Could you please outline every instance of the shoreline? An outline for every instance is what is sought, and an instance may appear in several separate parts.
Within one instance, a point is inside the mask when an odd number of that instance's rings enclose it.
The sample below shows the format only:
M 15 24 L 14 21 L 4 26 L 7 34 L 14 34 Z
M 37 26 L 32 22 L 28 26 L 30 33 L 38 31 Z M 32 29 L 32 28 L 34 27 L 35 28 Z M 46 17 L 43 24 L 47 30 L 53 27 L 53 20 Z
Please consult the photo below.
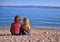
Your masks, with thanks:
M 31 28 L 31 30 L 60 30 L 60 29 L 55 29 L 51 28 L 53 29 L 47 28 Z M 4 29 L 0 28 L 0 30 L 10 30 L 10 28 L 2 28 Z

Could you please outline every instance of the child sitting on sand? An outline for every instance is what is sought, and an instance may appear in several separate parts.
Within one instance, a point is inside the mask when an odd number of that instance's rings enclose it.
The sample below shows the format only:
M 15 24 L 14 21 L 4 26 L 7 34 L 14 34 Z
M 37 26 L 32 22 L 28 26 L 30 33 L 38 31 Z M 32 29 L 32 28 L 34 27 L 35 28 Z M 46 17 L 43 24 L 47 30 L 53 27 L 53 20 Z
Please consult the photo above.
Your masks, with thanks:
M 20 16 L 15 16 L 14 21 L 15 22 L 11 24 L 11 26 L 10 31 L 12 35 L 19 35 L 20 33 L 21 24 L 18 22 L 21 20 Z
M 29 19 L 28 18 L 24 18 L 23 21 L 23 23 L 21 29 L 22 35 L 30 34 L 29 33 L 30 28 Z

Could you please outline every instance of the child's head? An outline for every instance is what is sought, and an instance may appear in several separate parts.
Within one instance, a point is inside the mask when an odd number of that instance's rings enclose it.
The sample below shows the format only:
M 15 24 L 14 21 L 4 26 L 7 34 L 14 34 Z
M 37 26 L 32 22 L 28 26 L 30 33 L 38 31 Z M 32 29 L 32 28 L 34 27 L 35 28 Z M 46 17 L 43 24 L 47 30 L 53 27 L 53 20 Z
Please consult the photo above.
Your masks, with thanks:
M 14 22 L 19 22 L 21 20 L 20 16 L 16 15 L 14 19 Z
M 24 24 L 29 24 L 29 19 L 28 18 L 24 18 L 23 21 Z
M 30 29 L 29 19 L 28 18 L 24 18 L 23 20 L 23 24 L 22 28 L 26 29 L 26 30 Z

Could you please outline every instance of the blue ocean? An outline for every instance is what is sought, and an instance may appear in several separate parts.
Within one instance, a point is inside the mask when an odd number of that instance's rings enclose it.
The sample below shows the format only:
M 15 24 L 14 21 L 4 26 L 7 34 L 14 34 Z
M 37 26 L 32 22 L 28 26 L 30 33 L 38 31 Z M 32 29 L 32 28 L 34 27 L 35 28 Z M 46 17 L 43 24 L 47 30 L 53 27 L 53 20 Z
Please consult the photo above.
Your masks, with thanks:
M 22 19 L 21 22 L 22 23 L 24 17 L 28 17 L 30 21 L 31 28 L 40 29 L 38 28 L 42 29 L 46 29 L 44 28 L 51 29 L 60 29 L 60 8 L 56 7 L 58 8 L 50 7 L 37 7 L 39 6 L 35 7 L 30 7 L 26 6 L 26 7 L 21 6 L 23 7 L 19 6 L 0 6 L 0 28 L 4 29 L 5 28 L 10 28 L 11 23 L 14 22 L 14 17 L 17 15 L 19 15 L 21 18 Z

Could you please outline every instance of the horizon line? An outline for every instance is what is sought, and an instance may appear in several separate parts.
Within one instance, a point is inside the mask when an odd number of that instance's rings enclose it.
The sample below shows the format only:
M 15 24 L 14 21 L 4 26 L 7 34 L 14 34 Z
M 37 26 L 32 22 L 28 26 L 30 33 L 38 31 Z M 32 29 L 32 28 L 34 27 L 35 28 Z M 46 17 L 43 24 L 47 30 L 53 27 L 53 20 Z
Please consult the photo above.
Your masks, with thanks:
M 10 5 L 0 5 L 0 7 L 3 6 L 10 7 L 10 6 L 14 7 L 15 6 L 26 7 L 58 7 L 59 9 L 60 6 L 50 6 L 38 5 L 12 5 L 14 6 Z
M 17 4 L 19 5 L 15 4 L 10 5 L 12 4 L 7 5 L 9 4 L 0 4 L 0 6 L 47 6 L 56 7 L 60 7 L 60 5 L 52 5 L 48 4 L 50 5 L 45 5 L 33 4 Z

